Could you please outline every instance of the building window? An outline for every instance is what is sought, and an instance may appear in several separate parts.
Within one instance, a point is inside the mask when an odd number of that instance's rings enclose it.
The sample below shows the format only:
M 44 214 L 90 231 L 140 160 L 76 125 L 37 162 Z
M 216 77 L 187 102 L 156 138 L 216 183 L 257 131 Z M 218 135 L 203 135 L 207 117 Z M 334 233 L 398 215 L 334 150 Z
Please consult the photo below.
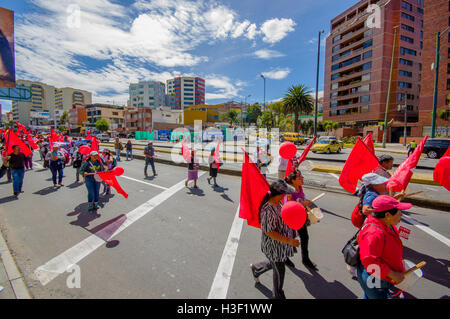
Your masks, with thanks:
M 334 73 L 336 74 L 332 74 L 331 79 L 332 81 L 338 79 L 339 77 L 339 73 Z
M 338 105 L 338 104 L 335 100 L 334 102 L 330 102 L 330 108 L 337 107 Z
M 366 70 L 371 69 L 372 65 L 372 62 L 369 62 L 362 65 L 362 70 Z
M 412 44 L 414 43 L 414 39 L 406 36 L 401 35 L 401 40 Z
M 400 53 L 403 55 L 408 54 L 416 56 L 417 54 L 418 53 L 414 50 L 406 48 L 401 47 L 400 49 Z
M 414 28 L 407 25 L 402 24 L 402 29 L 403 29 L 410 32 L 414 32 Z
M 371 73 L 365 73 L 367 74 L 363 74 L 361 80 L 362 81 L 367 81 L 371 80 Z
M 338 89 L 339 86 L 338 83 L 335 83 L 331 84 L 331 90 Z
M 369 40 L 363 43 L 363 47 L 364 49 L 372 46 L 373 42 L 372 38 L 371 40 Z
M 365 113 L 369 112 L 369 105 L 365 105 L 367 106 L 361 106 L 360 109 L 360 113 Z
M 370 102 L 370 95 L 364 95 L 366 96 L 361 96 L 360 101 L 362 103 Z
M 398 82 L 398 87 L 407 88 L 412 88 L 412 84 L 407 82 Z
M 412 77 L 412 72 L 405 71 L 403 70 L 399 70 L 399 75 L 402 76 L 408 77 Z
M 372 50 L 368 51 L 363 54 L 363 60 L 367 59 L 372 57 Z
M 403 1 L 402 2 L 402 8 L 409 11 L 413 11 L 413 9 L 412 5 L 407 2 Z
M 450 79 L 447 79 L 447 90 L 450 90 Z
M 338 96 L 338 92 L 333 92 L 330 94 L 330 98 L 337 98 Z
M 401 14 L 402 17 L 407 19 L 411 21 L 415 21 L 415 18 L 412 16 L 403 12 Z
M 413 61 L 408 60 L 400 58 L 400 64 L 411 66 L 413 66 Z
M 423 9 L 418 7 L 417 9 L 418 13 L 423 15 L 424 14 L 424 10 Z

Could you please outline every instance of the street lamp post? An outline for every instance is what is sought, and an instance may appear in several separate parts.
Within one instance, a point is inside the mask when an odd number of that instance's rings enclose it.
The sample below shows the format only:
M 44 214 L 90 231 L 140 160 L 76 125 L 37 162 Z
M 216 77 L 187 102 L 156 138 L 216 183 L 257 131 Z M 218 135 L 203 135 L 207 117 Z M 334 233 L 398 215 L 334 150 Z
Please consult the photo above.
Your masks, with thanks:
M 315 105 L 314 128 L 314 136 L 318 135 L 317 134 L 317 125 L 318 115 L 317 117 L 318 109 L 318 90 L 319 80 L 320 60 L 320 52 L 321 38 L 321 34 L 324 33 L 324 30 L 320 30 L 318 36 L 318 46 L 317 61 L 317 65 L 316 84 L 316 90 L 315 101 Z
M 265 112 L 266 104 L 266 79 L 264 75 L 262 73 L 261 76 L 263 78 L 264 82 L 264 100 L 263 109 L 263 113 Z
M 243 114 L 244 116 L 242 104 L 241 106 L 241 126 L 244 127 Z M 250 93 L 249 95 L 245 97 L 245 106 L 247 106 L 247 97 L 248 99 L 251 95 Z
M 404 110 L 404 135 L 403 146 L 406 146 L 407 132 L 407 93 L 404 93 L 404 103 L 403 107 L 400 105 L 398 105 L 398 111 Z
M 449 25 L 442 33 L 440 32 L 437 33 L 436 46 L 436 54 L 434 66 L 435 72 L 434 90 L 433 99 L 432 121 L 431 136 L 433 138 L 435 137 L 436 125 L 437 100 L 438 96 L 438 84 L 439 76 L 440 44 L 440 40 L 441 36 L 445 34 L 448 31 L 450 31 L 450 27 Z

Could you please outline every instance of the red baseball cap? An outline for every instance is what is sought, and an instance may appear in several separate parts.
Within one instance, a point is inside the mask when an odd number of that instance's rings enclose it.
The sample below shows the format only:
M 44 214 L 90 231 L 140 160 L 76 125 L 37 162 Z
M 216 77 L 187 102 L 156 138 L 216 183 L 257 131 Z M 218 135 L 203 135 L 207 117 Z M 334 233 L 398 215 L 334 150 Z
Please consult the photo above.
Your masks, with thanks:
M 382 212 L 390 210 L 396 208 L 402 210 L 406 210 L 411 208 L 413 204 L 409 203 L 402 203 L 397 200 L 396 199 L 386 195 L 379 195 L 372 203 L 372 207 L 375 213 L 376 212 Z

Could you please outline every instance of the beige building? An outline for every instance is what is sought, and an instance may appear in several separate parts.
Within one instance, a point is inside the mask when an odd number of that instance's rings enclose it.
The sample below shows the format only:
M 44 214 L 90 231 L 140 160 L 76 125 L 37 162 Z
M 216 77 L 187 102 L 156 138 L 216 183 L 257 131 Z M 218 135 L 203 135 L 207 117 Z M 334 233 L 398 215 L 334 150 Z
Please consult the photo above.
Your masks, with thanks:
M 124 112 L 129 107 L 111 105 L 105 104 L 91 104 L 86 106 L 86 112 L 87 120 L 84 126 L 91 127 L 95 127 L 96 122 L 101 119 L 106 119 L 110 126 L 110 131 L 125 131 Z
M 87 104 L 92 102 L 92 93 L 86 91 L 69 88 L 65 88 L 59 89 L 53 86 L 41 82 L 24 80 L 16 80 L 17 85 L 22 85 L 30 88 L 31 94 L 31 102 L 22 102 L 12 101 L 13 120 L 21 123 L 33 129 L 48 129 L 55 124 L 55 117 L 56 119 L 56 125 L 59 125 L 59 120 L 64 111 L 69 111 L 74 104 Z

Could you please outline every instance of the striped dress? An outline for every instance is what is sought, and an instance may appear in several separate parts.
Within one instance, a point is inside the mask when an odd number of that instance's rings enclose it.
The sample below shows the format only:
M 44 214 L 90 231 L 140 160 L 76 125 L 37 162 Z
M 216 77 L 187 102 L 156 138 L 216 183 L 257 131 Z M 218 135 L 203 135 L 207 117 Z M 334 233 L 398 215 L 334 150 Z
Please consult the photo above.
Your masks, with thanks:
M 270 203 L 266 203 L 261 209 L 260 218 L 262 233 L 261 247 L 262 251 L 270 261 L 279 262 L 285 262 L 288 257 L 292 257 L 294 254 L 294 247 L 288 244 L 283 243 L 273 239 L 265 234 L 274 231 L 285 237 L 291 238 L 295 238 L 296 235 L 295 231 L 287 226 L 282 219 L 281 214 L 281 210 L 282 206 L 274 207 Z

